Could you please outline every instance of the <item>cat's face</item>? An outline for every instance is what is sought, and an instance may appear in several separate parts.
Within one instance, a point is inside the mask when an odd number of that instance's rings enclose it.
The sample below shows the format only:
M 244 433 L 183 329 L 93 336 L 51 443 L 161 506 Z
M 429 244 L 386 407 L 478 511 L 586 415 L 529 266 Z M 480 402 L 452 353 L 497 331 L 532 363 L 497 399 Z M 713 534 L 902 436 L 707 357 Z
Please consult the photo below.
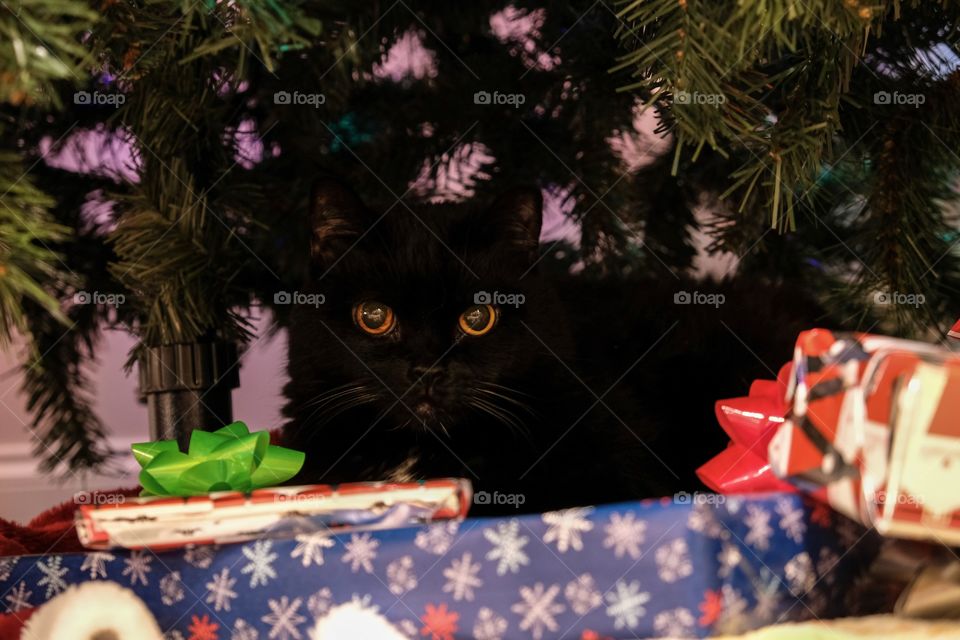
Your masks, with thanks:
M 507 423 L 524 419 L 525 390 L 516 388 L 516 380 L 522 379 L 536 355 L 535 341 L 528 328 L 543 308 L 534 272 L 527 273 L 536 257 L 541 219 L 541 200 L 537 190 L 516 190 L 505 194 L 489 207 L 472 211 L 435 207 L 410 210 L 400 203 L 384 214 L 368 210 L 353 193 L 338 183 L 322 182 L 315 188 L 313 198 L 313 268 L 307 288 L 326 297 L 322 306 L 296 305 L 291 330 L 290 357 L 298 377 L 320 388 L 301 390 L 313 404 L 303 413 L 318 424 L 353 406 L 372 406 L 386 427 L 453 430 L 477 415 Z

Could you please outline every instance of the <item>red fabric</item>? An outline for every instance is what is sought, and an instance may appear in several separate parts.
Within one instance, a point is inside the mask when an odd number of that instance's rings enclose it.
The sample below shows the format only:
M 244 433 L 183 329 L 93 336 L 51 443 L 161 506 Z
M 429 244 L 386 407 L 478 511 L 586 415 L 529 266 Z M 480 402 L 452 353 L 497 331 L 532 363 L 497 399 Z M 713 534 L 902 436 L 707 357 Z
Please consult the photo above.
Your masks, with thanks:
M 73 552 L 84 551 L 76 535 L 74 524 L 75 501 L 69 500 L 42 513 L 25 525 L 0 518 L 0 556 Z M 96 496 L 105 495 L 122 495 L 126 497 L 136 497 L 139 493 L 139 488 L 90 492 L 91 502 L 97 502 Z M 281 444 L 281 429 L 273 429 L 270 434 L 271 444 Z M 8 637 L 0 625 L 0 639 Z
M 71 499 L 42 513 L 25 525 L 0 518 L 0 556 L 73 552 L 84 550 L 77 538 L 74 523 L 75 502 Z M 130 488 L 111 491 L 90 492 L 91 502 L 96 502 L 96 496 L 109 495 L 122 495 L 126 497 L 133 497 L 139 495 L 139 488 Z
M 27 621 L 38 609 L 38 608 L 23 609 L 15 613 L 0 614 L 0 639 L 9 640 L 20 638 L 23 627 Z

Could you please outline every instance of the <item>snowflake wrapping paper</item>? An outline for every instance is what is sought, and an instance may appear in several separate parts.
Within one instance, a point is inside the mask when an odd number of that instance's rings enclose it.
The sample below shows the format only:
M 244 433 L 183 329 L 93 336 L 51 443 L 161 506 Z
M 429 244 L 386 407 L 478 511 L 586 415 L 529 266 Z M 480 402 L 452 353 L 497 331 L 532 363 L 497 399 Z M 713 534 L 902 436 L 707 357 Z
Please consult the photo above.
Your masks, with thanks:
M 380 612 L 409 637 L 429 640 L 518 638 L 695 637 L 746 630 L 774 622 L 840 615 L 845 589 L 872 557 L 872 539 L 856 524 L 794 494 L 768 494 L 757 496 L 693 496 L 709 501 L 663 499 L 508 518 L 478 518 L 382 531 L 302 534 L 295 537 L 157 553 L 147 550 L 0 558 L 0 599 L 8 612 L 41 604 L 75 583 L 108 578 L 132 589 L 146 602 L 169 638 L 200 640 L 307 640 L 313 621 L 336 604 L 356 600 Z

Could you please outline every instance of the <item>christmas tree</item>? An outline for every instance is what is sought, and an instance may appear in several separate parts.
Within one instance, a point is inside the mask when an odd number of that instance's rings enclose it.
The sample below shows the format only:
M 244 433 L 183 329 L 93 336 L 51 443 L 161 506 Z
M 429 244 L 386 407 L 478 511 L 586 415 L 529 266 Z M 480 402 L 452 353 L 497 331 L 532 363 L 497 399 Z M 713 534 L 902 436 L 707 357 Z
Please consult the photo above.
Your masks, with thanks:
M 305 270 L 308 186 L 321 174 L 340 175 L 374 205 L 402 212 L 411 200 L 487 198 L 513 183 L 537 183 L 579 230 L 579 244 L 560 238 L 544 244 L 544 268 L 582 267 L 583 277 L 671 276 L 691 267 L 697 228 L 712 235 L 711 250 L 736 253 L 742 274 L 786 282 L 823 301 L 847 326 L 940 338 L 957 310 L 958 265 L 954 194 L 960 132 L 953 107 L 959 90 L 956 3 L 845 0 L 636 0 L 631 2 L 375 3 L 240 0 L 236 2 L 25 0 L 0 9 L 0 339 L 24 336 L 23 377 L 42 457 L 78 468 L 99 467 L 108 457 L 83 365 L 96 354 L 98 332 L 108 326 L 125 326 L 141 340 L 130 361 L 162 346 L 212 343 L 242 346 L 252 336 L 247 309 L 269 306 L 282 327 L 285 309 L 273 296 L 295 288 Z M 637 133 L 637 119 L 656 118 L 656 137 Z

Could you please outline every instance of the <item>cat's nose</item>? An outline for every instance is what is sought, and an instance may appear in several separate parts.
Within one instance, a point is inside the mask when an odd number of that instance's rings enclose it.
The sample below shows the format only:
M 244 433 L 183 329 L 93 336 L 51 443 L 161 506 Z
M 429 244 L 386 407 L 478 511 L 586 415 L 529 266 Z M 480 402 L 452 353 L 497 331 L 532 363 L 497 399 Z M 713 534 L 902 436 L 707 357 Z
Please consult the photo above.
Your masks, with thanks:
M 425 383 L 428 384 L 440 378 L 444 373 L 444 368 L 440 366 L 427 366 L 417 365 L 412 367 L 411 368 L 409 374 L 411 380 L 415 382 L 421 380 Z

